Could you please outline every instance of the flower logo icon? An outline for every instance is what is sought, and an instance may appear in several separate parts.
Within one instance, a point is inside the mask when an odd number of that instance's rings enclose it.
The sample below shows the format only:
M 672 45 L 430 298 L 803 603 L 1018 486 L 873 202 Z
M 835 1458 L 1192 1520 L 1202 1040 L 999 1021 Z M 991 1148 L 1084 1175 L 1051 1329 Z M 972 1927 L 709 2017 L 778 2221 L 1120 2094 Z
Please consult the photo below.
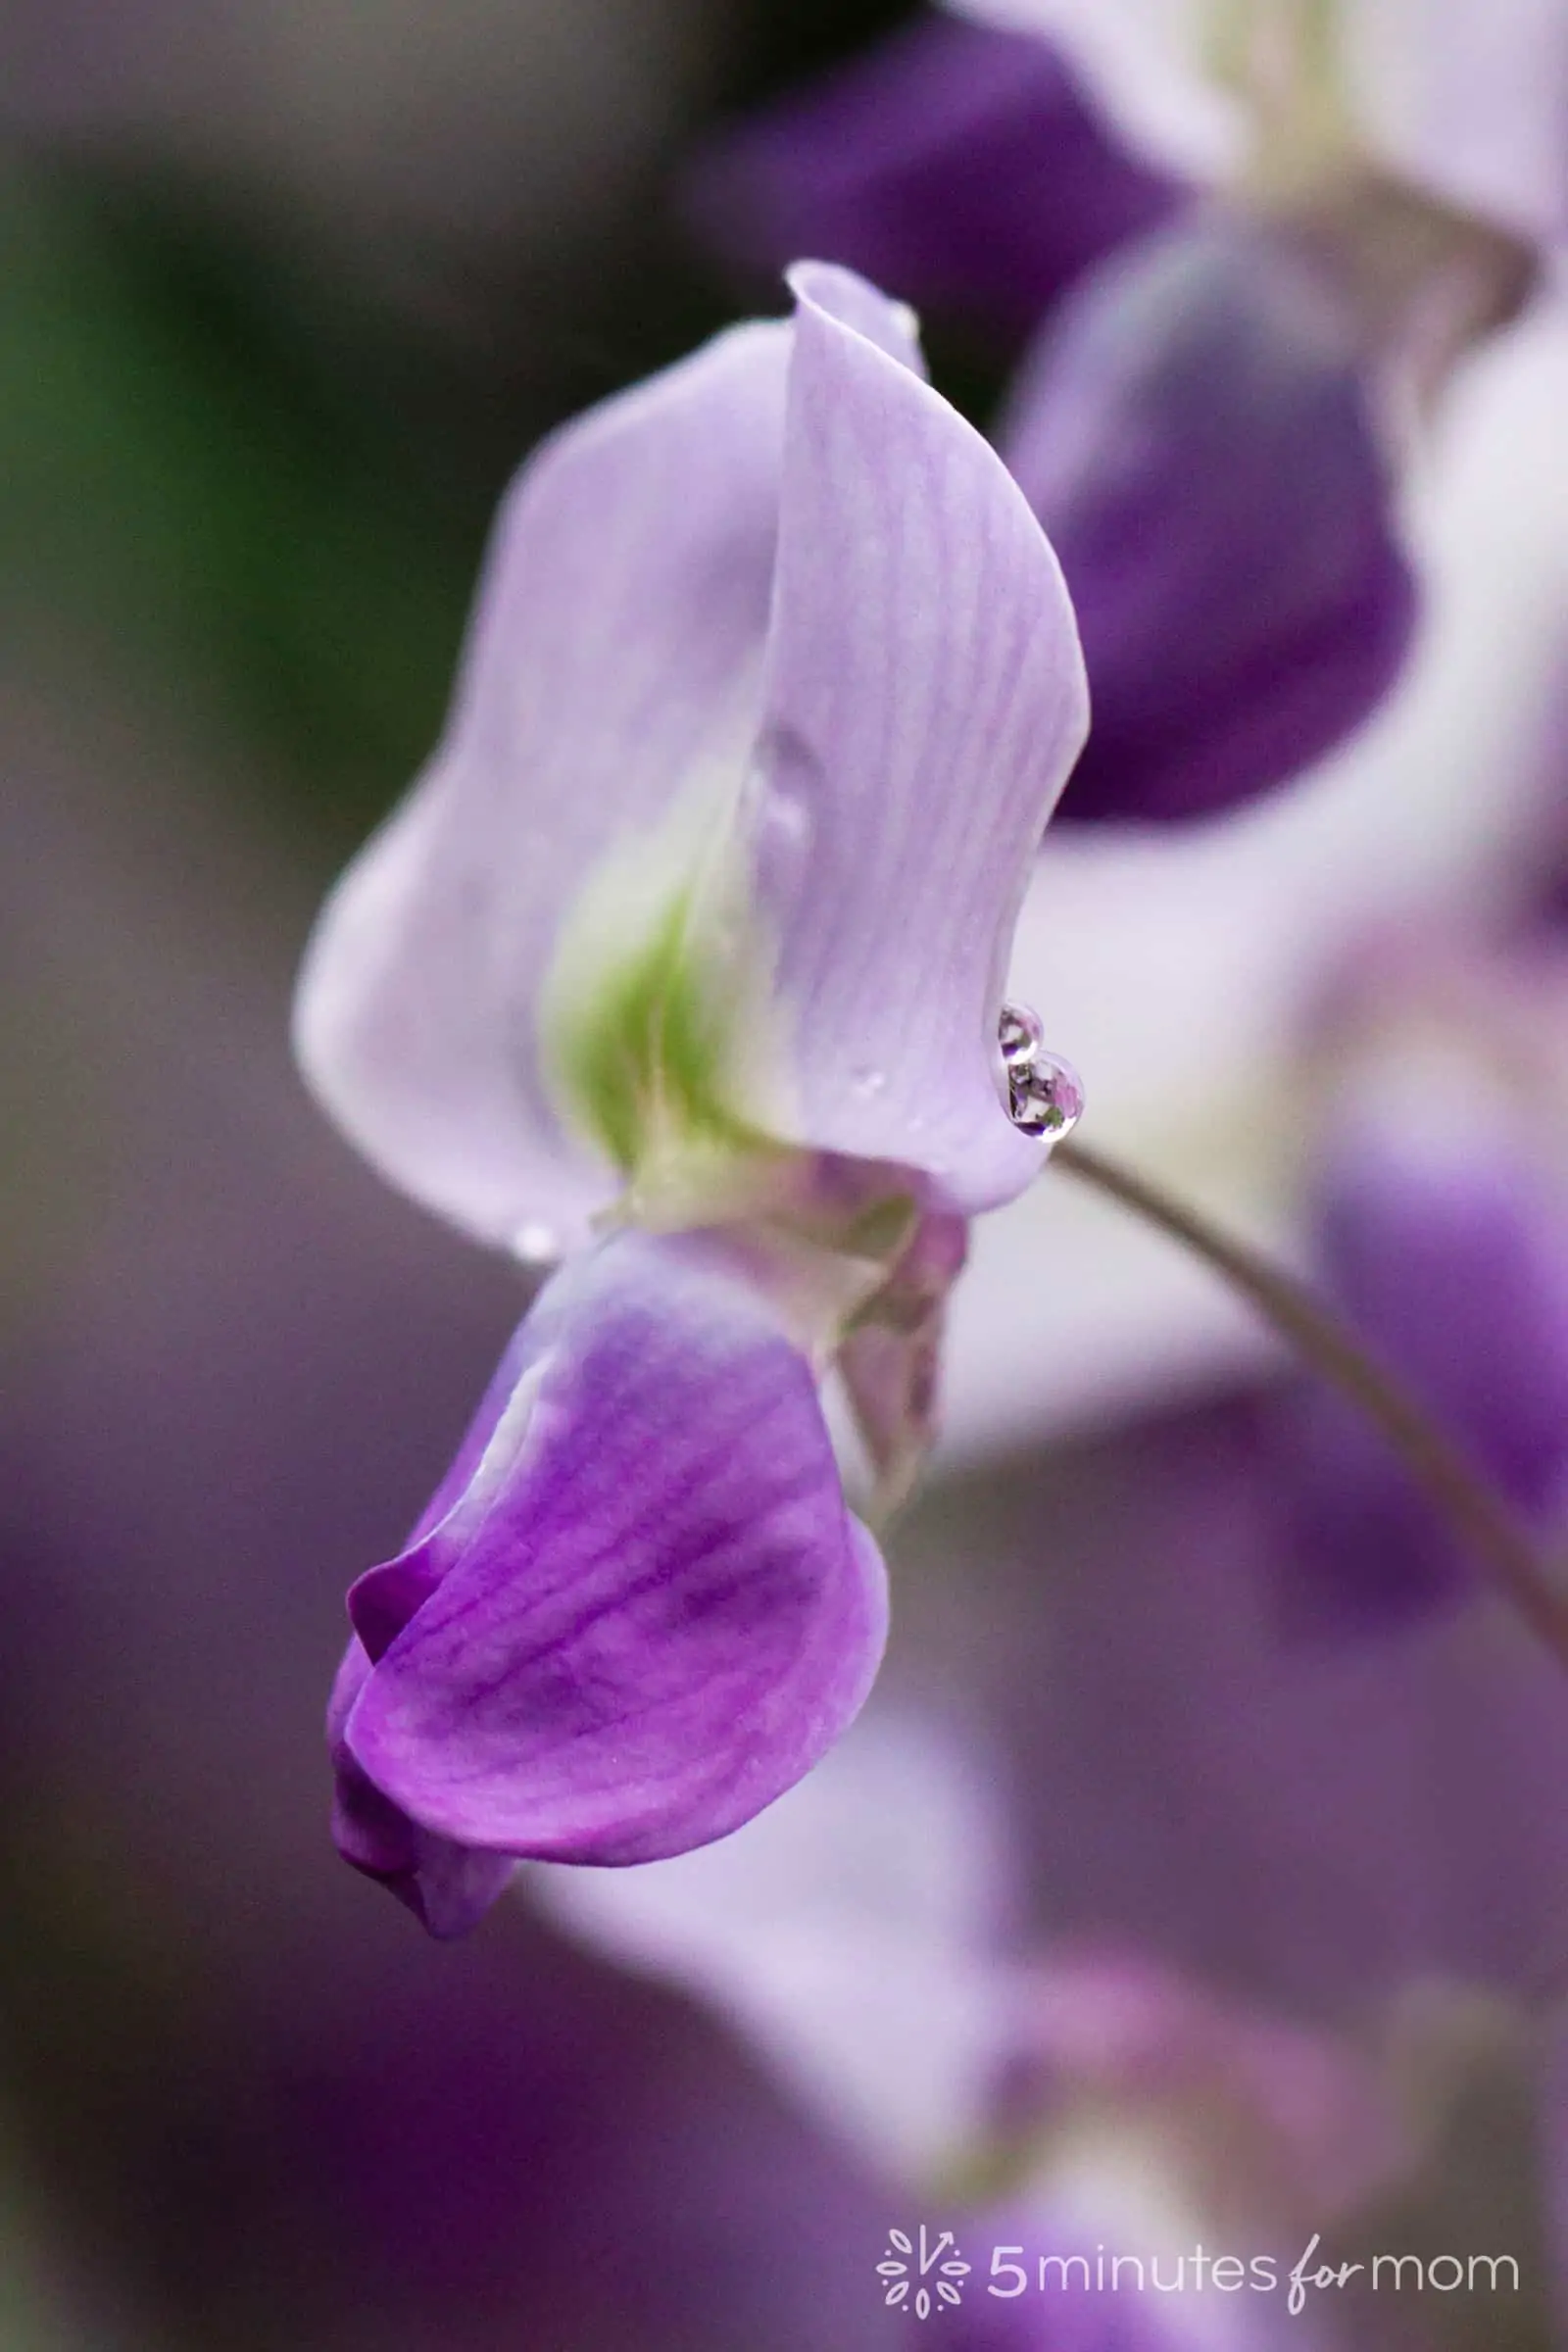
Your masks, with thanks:
M 923 2223 L 919 2227 L 917 2243 L 908 2233 L 896 2228 L 890 2229 L 888 2246 L 876 2272 L 884 2283 L 884 2301 L 890 2307 L 902 2307 L 923 2321 L 944 2305 L 956 2306 L 961 2300 L 961 2282 L 972 2267 L 963 2259 L 952 2231 L 944 2230 L 934 2235 Z

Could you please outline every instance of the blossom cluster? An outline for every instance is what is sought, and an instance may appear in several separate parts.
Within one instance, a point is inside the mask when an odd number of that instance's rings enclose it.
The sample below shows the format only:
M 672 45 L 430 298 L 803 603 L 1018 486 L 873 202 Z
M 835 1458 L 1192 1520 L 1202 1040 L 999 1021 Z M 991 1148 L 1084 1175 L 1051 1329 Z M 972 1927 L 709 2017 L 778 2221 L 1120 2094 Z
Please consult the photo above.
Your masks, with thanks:
M 982 2146 L 968 2210 L 993 2240 L 1082 2248 L 1144 2218 L 1127 2182 L 1157 2179 L 1156 2228 L 1356 2232 L 1438 2163 L 1446 2121 L 1414 2123 L 1396 2090 L 1402 1999 L 1423 1968 L 1498 1978 L 1425 1931 L 1451 1891 L 1372 1851 L 1338 1872 L 1357 1886 L 1380 2011 L 1356 2024 L 1287 1887 L 1236 1927 L 1220 1831 L 1182 1877 L 1183 1798 L 1284 1826 L 1283 1883 L 1331 1814 L 1355 1844 L 1353 1768 L 1407 1700 L 1399 1652 L 1477 1602 L 1474 1565 L 1363 1422 L 1325 1391 L 1278 1376 L 1148 1440 L 1125 1503 L 1132 1585 L 1074 1528 L 1071 1474 L 1015 1463 L 1030 1544 L 1004 1513 L 944 1535 L 982 1625 L 955 1672 L 1031 1771 L 1076 1722 L 1088 1803 L 1047 1832 L 954 1777 L 929 1692 L 858 1728 L 889 1637 L 888 1525 L 938 1440 L 945 1374 L 971 1460 L 1119 1399 L 1258 1371 L 1255 1343 L 1158 1303 L 1136 1266 L 1120 1299 L 1036 1186 L 1085 1100 L 1043 1037 L 1082 1005 L 1093 1046 L 1108 993 L 1066 967 L 1089 939 L 1187 1123 L 1253 1175 L 1270 1224 L 1379 1366 L 1394 1373 L 1527 1528 L 1551 1529 L 1568 1492 L 1568 1233 L 1559 840 L 1535 769 L 1561 630 L 1536 576 L 1526 624 L 1482 647 L 1486 692 L 1444 688 L 1475 548 L 1442 536 L 1444 438 L 1521 360 L 1567 383 L 1556 275 L 1568 190 L 1568 12 L 1550 0 L 953 0 L 828 80 L 715 139 L 688 177 L 687 217 L 733 269 L 787 273 L 794 312 L 745 324 L 557 432 L 523 465 L 498 519 L 447 731 L 428 768 L 327 901 L 299 986 L 297 1052 L 318 1099 L 383 1176 L 539 1283 L 454 1461 L 402 1549 L 359 1578 L 329 1719 L 339 1850 L 445 1937 L 469 1929 L 526 1861 L 538 1902 L 578 1936 L 717 1997 L 881 2164 L 928 2180 Z M 900 1803 L 953 1915 L 898 1914 L 884 1937 L 821 1883 L 899 1839 Z M 1126 1608 L 1063 1664 L 1034 1646 L 1052 1551 L 1093 1555 Z M 988 438 L 928 381 L 913 303 L 985 342 L 1007 380 Z M 939 2110 L 910 2122 L 866 2013 L 913 1986 L 922 2038 L 940 2009 Z M 1173 1063 L 1203 935 L 1252 1093 Z M 1269 1684 L 1296 1644 L 1345 1676 L 1342 1754 Z M 1447 797 L 1412 768 L 1458 703 L 1480 748 Z M 1203 1644 L 1138 1583 L 1180 1570 L 1213 1617 Z M 1455 1993 L 1422 2045 L 1449 2060 L 1474 2021 Z M 1186 2343 L 1167 2315 L 1142 2311 L 1116 2345 Z M 1026 2302 L 998 2342 L 1065 2344 Z M 1246 2002 L 1202 1981 L 1255 1944 Z M 1083 1052 L 1115 1135 L 1121 1071 Z M 1018 1920 L 1077 1911 L 1078 1942 Z

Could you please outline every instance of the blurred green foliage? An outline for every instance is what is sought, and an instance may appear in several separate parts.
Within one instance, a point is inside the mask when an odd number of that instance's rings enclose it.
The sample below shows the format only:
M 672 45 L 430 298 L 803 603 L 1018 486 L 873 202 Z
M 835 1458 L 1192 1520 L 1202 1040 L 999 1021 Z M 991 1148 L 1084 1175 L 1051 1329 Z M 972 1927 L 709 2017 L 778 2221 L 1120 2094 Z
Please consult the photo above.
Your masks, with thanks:
M 0 220 L 0 596 L 87 624 L 109 659 L 161 671 L 264 746 L 282 778 L 335 829 L 357 830 L 429 744 L 443 707 L 494 475 L 482 443 L 457 429 L 465 407 L 462 378 L 403 324 L 220 212 L 194 189 L 39 172 L 8 176 Z

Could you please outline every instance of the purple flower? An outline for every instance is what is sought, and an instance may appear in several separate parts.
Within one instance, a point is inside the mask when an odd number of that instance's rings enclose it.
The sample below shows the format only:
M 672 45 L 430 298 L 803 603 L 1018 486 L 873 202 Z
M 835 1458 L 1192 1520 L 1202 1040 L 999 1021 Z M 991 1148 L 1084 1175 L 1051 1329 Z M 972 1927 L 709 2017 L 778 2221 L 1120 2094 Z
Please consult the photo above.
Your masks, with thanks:
M 922 306 L 969 318 L 1010 342 L 1022 341 L 1074 277 L 1120 245 L 1163 223 L 1188 193 L 1184 184 L 1133 157 L 1085 97 L 1058 47 L 1031 35 L 931 12 L 898 30 L 874 50 L 714 141 L 690 174 L 686 203 L 694 227 L 713 249 L 743 264 L 774 266 L 800 250 L 827 252 Z
M 1223 808 L 1295 776 L 1378 704 L 1399 673 L 1417 616 L 1415 585 L 1394 522 L 1395 483 L 1350 320 L 1319 270 L 1281 234 L 1201 214 L 1189 224 L 1140 243 L 1088 276 L 1060 307 L 1014 386 L 1000 445 L 1056 546 L 1074 597 L 1095 697 L 1096 724 L 1062 812 L 1080 818 L 1181 818 Z
M 1499 1093 L 1490 1101 L 1483 1073 L 1460 1050 L 1406 1074 L 1404 1092 L 1425 1088 L 1424 1116 L 1412 1116 L 1396 1092 L 1381 1114 L 1353 1117 L 1325 1152 L 1315 1188 L 1317 1265 L 1323 1288 L 1375 1357 L 1398 1374 L 1466 1454 L 1525 1516 L 1548 1527 L 1568 1496 L 1568 1218 L 1560 1190 Z M 1472 1558 L 1372 1430 L 1337 1398 L 1314 1387 L 1283 1403 L 1279 1420 L 1281 1489 L 1291 1539 L 1283 1549 L 1289 1613 L 1316 1631 L 1397 1627 L 1476 1589 Z M 1468 1095 L 1473 1119 L 1454 1116 Z
M 354 1639 L 331 1708 L 341 1849 L 446 1934 L 478 1916 L 518 1855 L 624 1863 L 684 1850 L 735 1828 L 806 1772 L 857 1710 L 878 1663 L 886 1605 L 876 1545 L 846 1511 L 815 1383 L 838 1352 L 879 1471 L 895 1487 L 929 1427 L 936 1329 L 969 1216 L 1023 1190 L 1051 1147 L 1009 1119 L 998 1035 L 1003 967 L 1037 837 L 1082 741 L 1087 707 L 1077 640 L 1054 558 L 1001 461 L 921 380 L 910 317 L 844 271 L 802 269 L 795 320 L 749 325 L 556 436 L 508 498 L 448 738 L 419 786 L 347 874 L 321 919 L 301 985 L 301 1059 L 326 1106 L 387 1176 L 480 1238 L 529 1259 L 567 1257 L 529 1314 L 451 1472 L 407 1548 L 353 1589 Z
M 1469 0 L 1443 11 L 1417 0 L 1351 11 L 1233 12 L 1224 19 L 1129 0 L 953 0 L 956 22 L 929 18 L 826 85 L 727 137 L 696 177 L 693 210 L 713 242 L 771 258 L 802 228 L 825 251 L 874 264 L 901 291 L 1040 339 L 1010 395 L 999 442 L 1055 543 L 1082 621 L 1097 726 L 1063 809 L 1070 819 L 1165 821 L 1206 815 L 1279 787 L 1351 736 L 1400 675 L 1418 605 L 1397 507 L 1400 434 L 1475 338 L 1513 315 L 1531 288 L 1539 247 L 1561 229 L 1568 187 L 1568 36 L 1550 0 L 1517 0 L 1495 23 Z

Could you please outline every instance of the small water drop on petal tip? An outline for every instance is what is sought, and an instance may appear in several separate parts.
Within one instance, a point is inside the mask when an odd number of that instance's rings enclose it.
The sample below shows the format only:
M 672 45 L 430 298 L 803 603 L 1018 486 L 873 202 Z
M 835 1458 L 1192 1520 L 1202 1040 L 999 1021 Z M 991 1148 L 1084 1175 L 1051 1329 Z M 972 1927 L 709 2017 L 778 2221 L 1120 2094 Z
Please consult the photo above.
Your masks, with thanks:
M 1042 1032 L 1038 1016 L 1027 1006 L 1009 1004 L 1003 1006 L 999 1024 L 999 1040 L 1004 1059 L 1009 1066 L 1016 1062 L 1031 1060 L 1043 1045 Z
M 1079 1121 L 1084 1107 L 1084 1086 L 1070 1063 L 1043 1047 L 1039 1020 L 1029 1007 L 1012 1004 L 1004 1005 L 998 1028 L 1006 1080 L 1008 1113 L 1014 1125 L 1027 1135 L 1049 1137 L 1053 1143 L 1061 1142 Z

